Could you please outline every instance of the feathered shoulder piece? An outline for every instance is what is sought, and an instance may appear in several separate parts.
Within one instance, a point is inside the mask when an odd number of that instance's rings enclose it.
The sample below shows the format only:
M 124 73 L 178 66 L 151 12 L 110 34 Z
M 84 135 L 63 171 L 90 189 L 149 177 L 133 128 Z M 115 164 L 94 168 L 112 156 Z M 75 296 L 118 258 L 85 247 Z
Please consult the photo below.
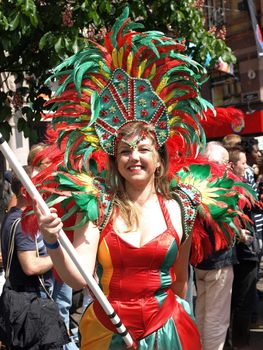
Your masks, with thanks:
M 179 203 L 181 210 L 182 214 L 183 236 L 181 242 L 182 244 L 186 240 L 191 233 L 195 222 L 198 211 L 198 207 L 201 203 L 202 198 L 200 191 L 190 184 L 178 183 L 175 180 L 171 182 L 171 192 L 174 199 Z
M 192 242 L 191 263 L 195 265 L 207 257 L 215 250 L 223 249 L 232 245 L 240 234 L 242 228 L 251 228 L 251 223 L 248 217 L 244 214 L 243 210 L 244 206 L 251 207 L 256 198 L 256 194 L 249 185 L 240 181 L 231 173 L 225 170 L 225 166 L 221 166 L 217 164 L 198 164 L 198 160 L 195 160 L 196 164 L 186 165 L 179 170 L 175 179 L 171 181 L 171 190 L 174 194 L 181 205 L 184 230 L 184 240 L 192 231 Z M 212 229 L 214 245 L 211 241 L 211 238 L 208 233 L 208 228 Z
M 49 207 L 54 207 L 58 210 L 58 214 L 61 218 L 63 222 L 65 231 L 71 231 L 84 225 L 90 221 L 94 222 L 101 230 L 104 227 L 111 213 L 113 194 L 108 189 L 105 182 L 105 170 L 98 173 L 97 164 L 92 158 L 90 161 L 93 174 L 97 174 L 97 176 L 91 176 L 84 172 L 79 173 L 67 170 L 60 165 L 55 172 L 50 169 L 45 169 L 31 179 L 34 182 Z M 34 235 L 38 230 L 36 218 L 32 211 L 32 207 L 28 207 L 23 214 L 22 227 L 25 232 Z M 82 213 L 82 220 L 76 223 L 76 217 L 78 213 Z

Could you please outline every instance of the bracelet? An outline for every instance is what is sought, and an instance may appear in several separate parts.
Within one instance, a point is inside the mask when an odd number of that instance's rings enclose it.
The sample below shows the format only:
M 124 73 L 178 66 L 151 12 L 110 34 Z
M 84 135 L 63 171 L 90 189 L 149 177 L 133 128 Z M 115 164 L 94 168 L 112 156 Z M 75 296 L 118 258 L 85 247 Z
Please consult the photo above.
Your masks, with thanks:
M 60 245 L 59 241 L 57 239 L 57 241 L 53 243 L 49 243 L 44 240 L 43 241 L 45 246 L 49 249 L 53 250 L 57 249 Z

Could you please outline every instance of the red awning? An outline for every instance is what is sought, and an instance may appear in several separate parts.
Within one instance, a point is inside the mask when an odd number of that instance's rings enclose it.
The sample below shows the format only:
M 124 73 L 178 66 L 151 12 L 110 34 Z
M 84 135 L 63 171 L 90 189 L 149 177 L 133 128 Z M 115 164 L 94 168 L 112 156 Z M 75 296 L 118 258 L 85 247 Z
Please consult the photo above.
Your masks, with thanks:
M 242 127 L 240 131 L 240 125 L 237 129 L 235 126 L 229 124 L 218 127 L 218 125 L 214 126 L 210 125 L 207 129 L 204 127 L 207 138 L 208 139 L 221 138 L 229 134 L 236 133 L 243 135 L 248 135 L 263 134 L 263 110 L 259 110 L 254 112 L 250 114 L 245 114 L 244 123 L 245 121 L 243 128 Z

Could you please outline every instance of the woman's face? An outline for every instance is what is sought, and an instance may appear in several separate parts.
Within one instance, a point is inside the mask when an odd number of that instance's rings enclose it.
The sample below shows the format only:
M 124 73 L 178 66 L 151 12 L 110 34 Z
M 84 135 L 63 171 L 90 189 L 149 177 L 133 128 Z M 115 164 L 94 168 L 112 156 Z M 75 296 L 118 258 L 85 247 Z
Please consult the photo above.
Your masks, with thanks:
M 159 155 L 154 146 L 153 142 L 151 138 L 147 137 L 142 138 L 137 136 L 133 136 L 129 138 L 120 141 L 117 147 L 117 164 L 118 170 L 121 175 L 128 183 L 136 185 L 137 184 L 146 184 L 154 179 L 154 174 L 157 168 L 160 167 Z
M 239 154 L 239 159 L 236 163 L 232 165 L 233 171 L 236 175 L 240 177 L 244 177 L 246 168 L 247 168 L 247 162 L 245 152 L 244 154 L 243 152 Z

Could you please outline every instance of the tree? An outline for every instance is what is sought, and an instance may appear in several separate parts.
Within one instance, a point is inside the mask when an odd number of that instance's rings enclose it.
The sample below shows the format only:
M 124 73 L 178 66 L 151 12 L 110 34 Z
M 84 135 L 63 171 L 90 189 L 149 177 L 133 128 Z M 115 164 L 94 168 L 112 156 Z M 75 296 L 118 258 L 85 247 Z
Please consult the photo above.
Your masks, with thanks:
M 52 68 L 64 59 L 84 47 L 87 43 L 87 39 L 101 40 L 107 31 L 121 13 L 124 7 L 129 5 L 132 18 L 143 23 L 146 30 L 159 30 L 170 35 L 185 38 L 187 53 L 200 63 L 213 67 L 220 57 L 227 63 L 235 63 L 235 58 L 231 51 L 224 42 L 224 28 L 205 28 L 205 17 L 203 11 L 204 0 L 135 0 L 131 1 L 117 0 L 59 0 L 55 2 L 51 0 L 1 0 L 0 5 L 0 33 L 1 37 L 0 48 L 0 71 L 3 84 L 3 75 L 6 79 L 11 75 L 15 76 L 16 90 L 4 90 L 2 85 L 0 96 L 0 128 L 6 139 L 10 136 L 11 129 L 9 123 L 12 111 L 18 109 L 22 110 L 22 116 L 18 121 L 18 130 L 23 132 L 25 137 L 30 137 L 34 142 L 37 137 L 33 127 L 39 123 L 44 101 L 43 94 L 48 94 L 44 83 Z

